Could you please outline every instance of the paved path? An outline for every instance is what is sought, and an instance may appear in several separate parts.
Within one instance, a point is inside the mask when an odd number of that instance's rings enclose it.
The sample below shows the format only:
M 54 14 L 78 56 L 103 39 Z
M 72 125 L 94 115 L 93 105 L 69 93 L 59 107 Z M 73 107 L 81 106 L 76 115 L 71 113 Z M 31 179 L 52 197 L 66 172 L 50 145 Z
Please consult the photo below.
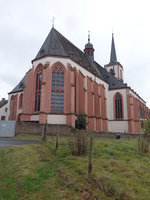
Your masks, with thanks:
M 28 144 L 35 144 L 41 141 L 37 139 L 22 139 L 8 138 L 0 138 L 0 148 L 4 147 L 17 146 Z

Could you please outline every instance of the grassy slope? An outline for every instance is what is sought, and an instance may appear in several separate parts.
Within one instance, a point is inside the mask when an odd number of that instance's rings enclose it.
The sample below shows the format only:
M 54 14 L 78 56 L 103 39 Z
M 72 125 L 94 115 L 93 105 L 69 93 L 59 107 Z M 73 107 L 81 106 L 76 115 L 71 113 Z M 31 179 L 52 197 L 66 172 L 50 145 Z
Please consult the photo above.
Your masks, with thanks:
M 59 138 L 59 148 L 56 157 L 54 153 L 55 145 L 55 141 L 51 139 L 45 144 L 28 145 L 19 147 L 12 147 L 5 149 L 0 149 L 0 199 L 12 200 L 17 199 L 21 200 L 28 199 L 34 199 L 38 200 L 49 199 L 67 199 L 71 200 L 84 199 L 127 199 L 146 200 L 150 199 L 150 154 L 139 154 L 137 147 L 137 143 L 136 139 L 129 140 L 123 139 L 119 142 L 117 142 L 113 139 L 98 138 L 94 139 L 93 154 L 93 174 L 90 180 L 87 176 L 88 157 L 86 156 L 76 157 L 71 155 L 66 138 Z

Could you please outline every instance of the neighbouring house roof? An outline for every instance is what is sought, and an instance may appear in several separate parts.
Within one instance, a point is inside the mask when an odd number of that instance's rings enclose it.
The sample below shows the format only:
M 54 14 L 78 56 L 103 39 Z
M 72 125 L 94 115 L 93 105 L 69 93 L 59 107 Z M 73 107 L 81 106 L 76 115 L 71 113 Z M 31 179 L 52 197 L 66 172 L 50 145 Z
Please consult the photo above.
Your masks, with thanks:
M 14 89 L 10 92 L 9 93 L 9 94 L 14 93 L 20 92 L 23 91 L 25 85 L 26 77 L 25 75 L 23 78 Z
M 6 98 L 2 98 L 2 100 L 0 100 L 0 108 L 1 108 L 7 104 L 8 102 L 9 101 L 4 99 Z

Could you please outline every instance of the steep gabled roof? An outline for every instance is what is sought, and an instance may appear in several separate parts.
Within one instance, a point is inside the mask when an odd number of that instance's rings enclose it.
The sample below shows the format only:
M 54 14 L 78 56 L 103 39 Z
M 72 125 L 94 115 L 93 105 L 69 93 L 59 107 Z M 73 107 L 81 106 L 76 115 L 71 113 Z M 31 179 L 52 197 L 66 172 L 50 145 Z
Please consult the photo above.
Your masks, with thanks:
M 9 93 L 8 94 L 19 92 L 23 91 L 25 84 L 26 77 L 24 76 L 23 78 L 13 90 Z
M 97 69 L 93 63 L 91 63 L 90 59 L 85 54 L 85 53 L 78 48 L 66 38 L 61 34 L 54 28 L 52 28 L 46 39 L 43 44 L 34 60 L 32 62 L 46 56 L 58 56 L 69 57 L 80 65 L 96 75 L 101 78 L 103 78 L 102 77 L 99 70 L 97 70 Z
M 0 108 L 1 108 L 7 104 L 8 102 L 9 101 L 4 99 L 6 98 L 2 98 L 2 100 L 0 100 Z

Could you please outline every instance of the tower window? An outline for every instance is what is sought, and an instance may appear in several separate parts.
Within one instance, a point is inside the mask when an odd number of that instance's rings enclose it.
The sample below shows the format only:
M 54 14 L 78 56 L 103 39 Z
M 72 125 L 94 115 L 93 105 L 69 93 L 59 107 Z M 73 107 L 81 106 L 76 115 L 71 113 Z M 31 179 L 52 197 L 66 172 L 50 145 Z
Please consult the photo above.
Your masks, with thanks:
M 40 111 L 40 107 L 41 95 L 41 90 L 42 76 L 42 71 L 40 68 L 37 72 L 36 77 L 36 82 L 35 97 L 35 111 Z
M 64 102 L 64 73 L 63 68 L 59 65 L 55 67 L 54 68 L 52 72 L 52 76 L 51 93 L 51 112 L 63 112 Z
M 122 101 L 122 97 L 118 92 L 115 96 L 115 118 L 118 119 L 122 119 L 123 117 L 123 113 L 122 104 L 123 106 Z
M 110 73 L 113 77 L 114 75 L 114 70 L 112 69 L 110 69 Z

